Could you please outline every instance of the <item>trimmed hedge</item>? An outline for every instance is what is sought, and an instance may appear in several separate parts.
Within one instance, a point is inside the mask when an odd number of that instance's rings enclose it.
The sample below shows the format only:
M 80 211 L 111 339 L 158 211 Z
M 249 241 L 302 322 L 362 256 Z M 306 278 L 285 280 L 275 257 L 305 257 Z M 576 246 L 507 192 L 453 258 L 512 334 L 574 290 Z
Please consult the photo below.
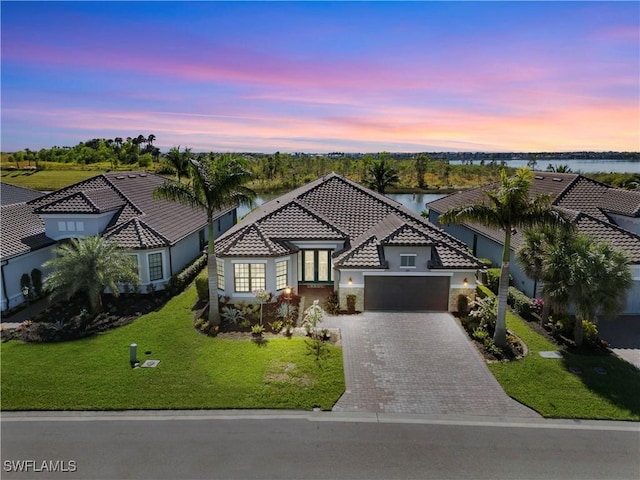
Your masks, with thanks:
M 508 292 L 508 303 L 515 311 L 519 315 L 524 318 L 530 319 L 532 315 L 531 306 L 531 299 L 526 295 L 514 287 L 509 287 Z
M 476 285 L 476 294 L 480 299 L 496 295 L 488 288 L 488 287 L 481 284 Z
M 186 288 L 204 268 L 207 264 L 207 254 L 203 254 L 195 259 L 191 264 L 186 267 L 179 273 L 171 277 L 170 281 L 168 283 L 168 287 L 174 294 L 180 292 Z
M 209 293 L 208 278 L 206 272 L 201 272 L 195 279 L 195 285 L 199 301 L 207 301 L 209 297 Z

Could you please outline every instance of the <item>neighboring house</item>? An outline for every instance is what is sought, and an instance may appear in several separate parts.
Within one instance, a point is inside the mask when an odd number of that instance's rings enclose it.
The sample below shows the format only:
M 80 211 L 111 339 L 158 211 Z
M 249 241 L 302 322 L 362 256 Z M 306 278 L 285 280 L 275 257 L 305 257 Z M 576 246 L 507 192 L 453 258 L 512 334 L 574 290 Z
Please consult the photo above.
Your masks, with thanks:
M 153 190 L 167 180 L 163 177 L 148 172 L 118 172 L 102 174 L 54 192 L 13 205 L 2 206 L 0 257 L 2 261 L 2 309 L 11 308 L 23 301 L 19 280 L 21 275 L 39 267 L 51 257 L 51 247 L 64 239 L 98 235 L 116 243 L 136 259 L 143 293 L 151 283 L 155 288 L 162 289 L 167 281 L 191 262 L 205 249 L 208 238 L 205 213 L 177 203 L 153 198 Z M 237 220 L 235 205 L 218 212 L 214 222 L 214 231 L 216 236 L 233 226 Z M 7 184 L 2 184 L 3 201 Z
M 262 205 L 247 215 L 242 221 L 219 238 L 216 244 L 219 292 L 230 297 L 232 301 L 252 300 L 252 290 L 263 289 L 276 293 L 289 286 L 297 292 L 299 286 L 331 286 L 338 292 L 341 308 L 346 308 L 346 295 L 356 295 L 356 310 L 455 310 L 458 294 L 472 296 L 475 288 L 475 274 L 481 263 L 467 252 L 466 246 L 397 202 L 332 173 Z
M 634 283 L 628 294 L 624 314 L 640 314 L 640 191 L 632 191 L 615 188 L 576 174 L 568 174 L 545 172 L 534 172 L 535 176 L 531 186 L 531 195 L 546 194 L 551 196 L 553 206 L 563 211 L 575 224 L 579 232 L 589 235 L 597 241 L 606 241 L 624 253 L 628 257 Z M 442 225 L 445 230 L 468 245 L 475 256 L 489 258 L 496 266 L 501 263 L 504 233 L 475 223 L 466 223 L 459 225 Z M 485 186 L 443 197 L 428 204 L 430 222 L 437 224 L 440 215 L 452 207 L 479 202 L 486 198 L 484 191 L 494 188 L 497 184 L 490 184 Z M 516 287 L 532 297 L 540 295 L 540 286 L 522 272 L 514 254 L 523 241 L 522 231 L 514 231 L 511 244 L 512 258 L 510 271 Z
M 26 203 L 45 195 L 40 192 L 0 182 L 0 197 L 1 201 L 0 214 L 0 304 L 2 312 L 23 302 L 24 298 L 21 290 L 20 279 L 23 274 L 30 275 L 33 269 L 40 269 L 41 265 L 52 256 L 51 249 L 55 245 L 55 241 L 47 237 L 44 232 L 44 223 L 38 216 L 33 213 L 33 207 Z

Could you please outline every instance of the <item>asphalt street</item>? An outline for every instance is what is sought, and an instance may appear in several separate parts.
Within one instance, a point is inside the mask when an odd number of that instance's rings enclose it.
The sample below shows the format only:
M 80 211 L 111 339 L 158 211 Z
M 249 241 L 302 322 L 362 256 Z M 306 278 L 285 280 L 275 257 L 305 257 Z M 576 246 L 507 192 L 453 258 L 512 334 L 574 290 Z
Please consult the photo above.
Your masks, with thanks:
M 500 479 L 640 479 L 640 428 L 637 423 L 584 421 L 383 414 L 345 414 L 325 412 L 230 412 L 23 413 L 3 413 L 1 424 L 2 478 L 131 479 Z

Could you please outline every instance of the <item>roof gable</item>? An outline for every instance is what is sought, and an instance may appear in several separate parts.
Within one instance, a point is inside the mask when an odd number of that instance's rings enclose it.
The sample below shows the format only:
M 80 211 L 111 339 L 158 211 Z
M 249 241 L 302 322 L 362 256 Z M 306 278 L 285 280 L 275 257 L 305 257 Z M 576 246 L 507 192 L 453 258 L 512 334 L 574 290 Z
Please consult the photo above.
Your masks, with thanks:
M 121 224 L 107 232 L 103 237 L 117 244 L 122 248 L 133 249 L 140 249 L 157 248 L 170 245 L 170 242 L 164 237 L 137 218 L 133 218 L 127 222 Z
M 344 239 L 346 235 L 328 222 L 294 200 L 290 203 L 284 205 L 277 210 L 269 214 L 259 221 L 260 229 L 264 234 L 272 238 L 303 239 Z
M 462 243 L 394 201 L 335 174 L 330 174 L 290 192 L 259 207 L 249 214 L 238 224 L 223 235 L 216 242 L 216 253 L 221 256 L 273 256 L 289 254 L 299 250 L 287 242 L 297 240 L 344 240 L 344 249 L 334 254 L 334 262 L 337 267 L 387 268 L 382 247 L 383 241 L 390 245 L 414 245 L 427 246 L 436 243 L 448 243 L 453 251 L 467 249 Z M 475 260 L 474 267 L 481 265 Z
M 382 196 L 374 195 L 372 191 L 348 181 L 334 174 L 324 181 L 298 197 L 300 202 L 315 212 L 323 218 L 329 219 L 335 225 L 351 237 L 357 237 L 379 222 L 394 210 L 390 200 L 381 198 Z

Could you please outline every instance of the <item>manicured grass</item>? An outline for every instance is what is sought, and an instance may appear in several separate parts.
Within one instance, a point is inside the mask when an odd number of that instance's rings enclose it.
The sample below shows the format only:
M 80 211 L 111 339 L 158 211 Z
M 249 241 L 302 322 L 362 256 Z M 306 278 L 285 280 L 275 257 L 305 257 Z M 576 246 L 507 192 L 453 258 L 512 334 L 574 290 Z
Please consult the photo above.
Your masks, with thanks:
M 46 191 L 53 191 L 84 180 L 105 172 L 107 170 L 101 169 L 94 170 L 44 170 L 35 172 L 15 171 L 3 171 L 1 177 L 1 181 L 15 185 L 35 190 Z
M 594 419 L 640 420 L 640 372 L 628 363 L 613 356 L 588 356 L 565 353 L 563 359 L 547 359 L 540 357 L 538 352 L 548 350 L 558 350 L 558 347 L 533 331 L 522 319 L 509 312 L 507 319 L 507 326 L 526 343 L 529 349 L 529 355 L 518 361 L 506 363 L 491 363 L 489 368 L 505 390 L 507 394 L 546 417 Z M 583 374 L 579 375 L 570 372 L 569 367 L 581 367 Z M 602 376 L 593 369 L 598 366 L 604 367 L 608 373 Z
M 53 410 L 134 409 L 269 408 L 310 409 L 315 405 L 329 410 L 345 389 L 341 348 L 329 345 L 329 355 L 318 363 L 313 356 L 308 355 L 304 338 L 269 338 L 262 346 L 251 341 L 204 337 L 192 328 L 193 311 L 196 295 L 193 287 L 166 304 L 160 311 L 145 315 L 131 324 L 95 337 L 66 343 L 30 344 L 14 341 L 2 344 L 1 409 L 6 410 Z M 162 361 L 155 369 L 131 369 L 129 362 L 129 346 L 132 342 L 138 344 L 138 360 L 155 359 Z

